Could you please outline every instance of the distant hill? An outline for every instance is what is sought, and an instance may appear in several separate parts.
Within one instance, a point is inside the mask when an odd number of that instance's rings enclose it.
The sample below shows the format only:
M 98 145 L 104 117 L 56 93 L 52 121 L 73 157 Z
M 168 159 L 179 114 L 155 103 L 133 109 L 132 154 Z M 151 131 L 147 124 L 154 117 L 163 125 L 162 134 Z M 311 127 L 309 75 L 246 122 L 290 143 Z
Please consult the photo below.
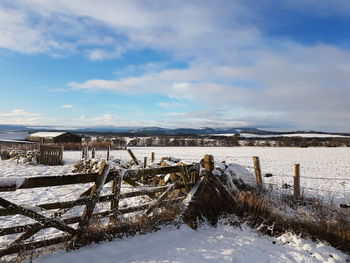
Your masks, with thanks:
M 11 131 L 20 132 L 51 131 L 66 131 L 70 130 L 72 132 L 82 134 L 113 134 L 121 136 L 150 136 L 173 135 L 231 135 L 244 133 L 248 133 L 252 135 L 272 135 L 276 136 L 280 135 L 297 134 L 323 134 L 325 135 L 330 134 L 335 135 L 350 136 L 350 133 L 332 133 L 312 131 L 288 131 L 286 132 L 270 131 L 252 127 L 236 128 L 214 128 L 210 127 L 194 128 L 176 128 L 172 129 L 153 126 L 149 127 L 126 127 L 104 126 L 77 128 L 59 128 L 54 126 L 40 127 L 36 126 L 12 125 L 8 125 L 0 124 L 0 131 L 7 132 Z
M 178 128 L 172 129 L 157 127 L 144 127 L 146 128 L 142 128 L 129 131 L 129 133 L 135 134 L 154 135 L 200 135 L 223 134 L 238 134 L 241 132 L 248 132 L 252 133 L 263 134 L 267 132 L 267 131 L 260 130 L 255 128 L 217 128 L 205 127 L 196 129 L 194 128 Z

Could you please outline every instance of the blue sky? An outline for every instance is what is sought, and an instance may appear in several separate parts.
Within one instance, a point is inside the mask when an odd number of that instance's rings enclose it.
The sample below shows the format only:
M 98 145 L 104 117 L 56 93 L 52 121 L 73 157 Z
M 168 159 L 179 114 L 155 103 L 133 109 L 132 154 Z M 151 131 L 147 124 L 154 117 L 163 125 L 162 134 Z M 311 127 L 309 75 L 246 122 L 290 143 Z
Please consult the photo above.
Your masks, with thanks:
M 350 0 L 263 0 L 163 1 L 159 0 L 147 1 L 78 0 L 74 1 L 15 0 L 9 1 L 0 0 L 0 124 L 21 124 L 31 126 L 53 126 L 71 128 L 99 126 L 226 127 L 255 127 L 281 129 L 311 129 L 329 131 L 350 131 L 350 34 Z

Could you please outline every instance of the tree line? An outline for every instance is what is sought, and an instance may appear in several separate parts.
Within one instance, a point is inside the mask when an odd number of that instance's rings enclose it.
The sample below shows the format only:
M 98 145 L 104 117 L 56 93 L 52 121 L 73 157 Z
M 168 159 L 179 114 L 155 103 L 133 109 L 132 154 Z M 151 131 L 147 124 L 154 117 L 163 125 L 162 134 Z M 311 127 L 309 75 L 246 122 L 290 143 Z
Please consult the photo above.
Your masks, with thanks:
M 123 137 L 117 137 L 111 138 L 101 137 L 98 141 L 109 142 L 115 146 L 120 148 L 130 146 L 138 147 L 159 146 L 198 147 L 227 147 L 250 146 L 277 147 L 350 147 L 350 138 L 314 138 L 292 137 L 256 138 L 243 138 L 236 135 L 234 136 L 160 136 L 127 138 Z

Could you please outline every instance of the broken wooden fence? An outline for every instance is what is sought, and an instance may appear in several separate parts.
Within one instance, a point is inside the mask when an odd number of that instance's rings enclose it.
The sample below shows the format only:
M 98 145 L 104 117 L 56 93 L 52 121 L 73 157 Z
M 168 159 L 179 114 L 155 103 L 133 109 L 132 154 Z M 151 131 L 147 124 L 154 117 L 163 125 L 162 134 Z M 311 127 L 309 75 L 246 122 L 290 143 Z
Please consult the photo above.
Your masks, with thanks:
M 85 174 L 76 174 L 57 176 L 29 177 L 22 180 L 16 180 L 4 179 L 0 180 L 0 192 L 11 191 L 15 191 L 19 189 L 29 189 L 77 184 L 94 183 L 94 185 L 81 194 L 77 200 L 39 204 L 30 207 L 17 204 L 0 197 L 0 204 L 3 208 L 0 211 L 0 217 L 20 214 L 38 222 L 36 223 L 0 228 L 0 236 L 16 234 L 20 234 L 15 241 L 0 249 L 0 257 L 8 255 L 58 244 L 64 243 L 68 241 L 79 243 L 79 240 L 85 233 L 90 224 L 92 218 L 109 218 L 110 223 L 116 223 L 118 216 L 130 213 L 144 210 L 143 215 L 147 216 L 151 213 L 153 209 L 162 205 L 182 201 L 185 197 L 179 198 L 167 198 L 167 194 L 174 189 L 183 189 L 187 192 L 195 184 L 199 177 L 199 164 L 132 170 L 117 170 L 110 173 L 109 166 L 106 164 L 101 168 L 99 173 Z M 143 187 L 131 192 L 121 193 L 121 184 L 122 180 L 128 183 L 134 183 L 142 177 L 150 177 L 162 174 L 168 174 L 171 173 L 177 173 L 187 180 L 182 180 L 183 184 L 174 183 L 163 186 Z M 120 200 L 133 197 L 145 195 L 154 197 L 158 193 L 162 193 L 156 199 L 151 202 L 136 206 L 124 207 L 119 206 Z M 60 230 L 63 234 L 46 240 L 32 241 L 32 237 L 40 231 L 48 228 L 54 228 Z M 66 218 L 61 217 L 70 209 L 78 206 L 85 206 L 83 213 L 79 216 L 73 216 Z M 97 203 L 105 203 L 110 202 L 110 206 L 109 210 L 98 212 L 93 212 Z M 112 193 L 107 195 L 101 195 L 101 190 L 104 185 L 112 181 Z M 53 216 L 49 217 L 42 212 L 54 210 Z M 78 223 L 78 227 L 69 226 Z
M 41 164 L 48 165 L 62 165 L 63 163 L 63 146 L 54 146 L 40 145 L 39 151 L 40 151 L 39 163 Z

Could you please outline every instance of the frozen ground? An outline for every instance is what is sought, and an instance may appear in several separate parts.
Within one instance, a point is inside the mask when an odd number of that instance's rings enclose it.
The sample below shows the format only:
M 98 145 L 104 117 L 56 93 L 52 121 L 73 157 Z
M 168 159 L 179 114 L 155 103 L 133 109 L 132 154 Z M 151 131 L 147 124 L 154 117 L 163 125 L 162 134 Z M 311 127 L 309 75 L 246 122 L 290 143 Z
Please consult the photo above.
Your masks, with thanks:
M 55 255 L 42 258 L 38 262 L 61 262 L 65 260 L 72 262 L 77 262 L 83 257 L 86 262 L 254 262 L 344 262 L 345 255 L 338 251 L 324 245 L 320 245 L 304 240 L 292 235 L 280 237 L 276 244 L 272 244 L 273 239 L 262 236 L 248 229 L 241 230 L 219 224 L 219 228 L 204 227 L 195 232 L 183 226 L 180 230 L 170 229 L 165 229 L 155 233 L 143 236 L 139 236 L 94 246 L 70 253 L 61 252 Z M 250 169 L 252 165 L 252 156 L 259 156 L 263 174 L 272 173 L 273 177 L 263 178 L 265 183 L 280 186 L 284 183 L 292 184 L 293 168 L 294 163 L 301 163 L 302 184 L 306 194 L 324 198 L 325 200 L 346 203 L 350 203 L 350 148 L 273 148 L 251 147 L 222 148 L 210 147 L 171 147 L 167 148 L 157 147 L 146 147 L 144 148 L 132 148 L 137 158 L 150 157 L 150 152 L 155 152 L 157 160 L 164 156 L 174 156 L 188 162 L 198 162 L 206 154 L 213 154 L 216 161 L 222 161 L 238 163 L 243 165 Z M 19 190 L 15 192 L 3 192 L 1 196 L 17 203 L 24 204 L 42 203 L 75 199 L 89 186 L 85 185 L 75 185 L 71 186 Z M 21 165 L 12 160 L 0 161 L 0 177 L 17 177 L 46 176 L 66 174 L 72 171 L 72 164 L 80 158 L 81 152 L 64 152 L 65 165 L 53 167 Z M 2 227 L 25 224 L 31 221 L 21 215 L 11 217 L 0 217 Z M 112 158 L 131 159 L 126 151 L 111 151 Z M 8 236 L 0 238 L 0 245 L 8 244 L 15 236 Z M 54 235 L 57 231 L 50 229 L 38 234 L 39 238 L 49 235 Z M 137 204 L 144 201 L 136 199 L 128 200 L 129 204 Z M 97 152 L 97 157 L 105 157 L 107 152 Z M 71 211 L 73 213 L 82 213 L 79 209 Z M 130 191 L 126 186 L 121 191 Z M 110 192 L 108 185 L 104 190 Z
M 324 263 L 325 262 L 346 262 L 347 256 L 334 248 L 321 243 L 317 244 L 290 234 L 286 234 L 277 238 L 264 236 L 254 231 L 247 227 L 240 228 L 219 224 L 216 228 L 205 225 L 195 231 L 186 226 L 182 226 L 179 230 L 173 227 L 156 232 L 93 245 L 71 252 L 59 252 L 51 255 L 43 256 L 38 259 L 33 260 L 33 262 L 43 263 L 80 262 L 90 262 L 109 263 L 113 262 L 124 263 L 147 263 L 203 263 L 207 262 L 216 263 L 234 262 L 241 263 L 246 263 L 257 262 L 261 263 L 314 262 Z

